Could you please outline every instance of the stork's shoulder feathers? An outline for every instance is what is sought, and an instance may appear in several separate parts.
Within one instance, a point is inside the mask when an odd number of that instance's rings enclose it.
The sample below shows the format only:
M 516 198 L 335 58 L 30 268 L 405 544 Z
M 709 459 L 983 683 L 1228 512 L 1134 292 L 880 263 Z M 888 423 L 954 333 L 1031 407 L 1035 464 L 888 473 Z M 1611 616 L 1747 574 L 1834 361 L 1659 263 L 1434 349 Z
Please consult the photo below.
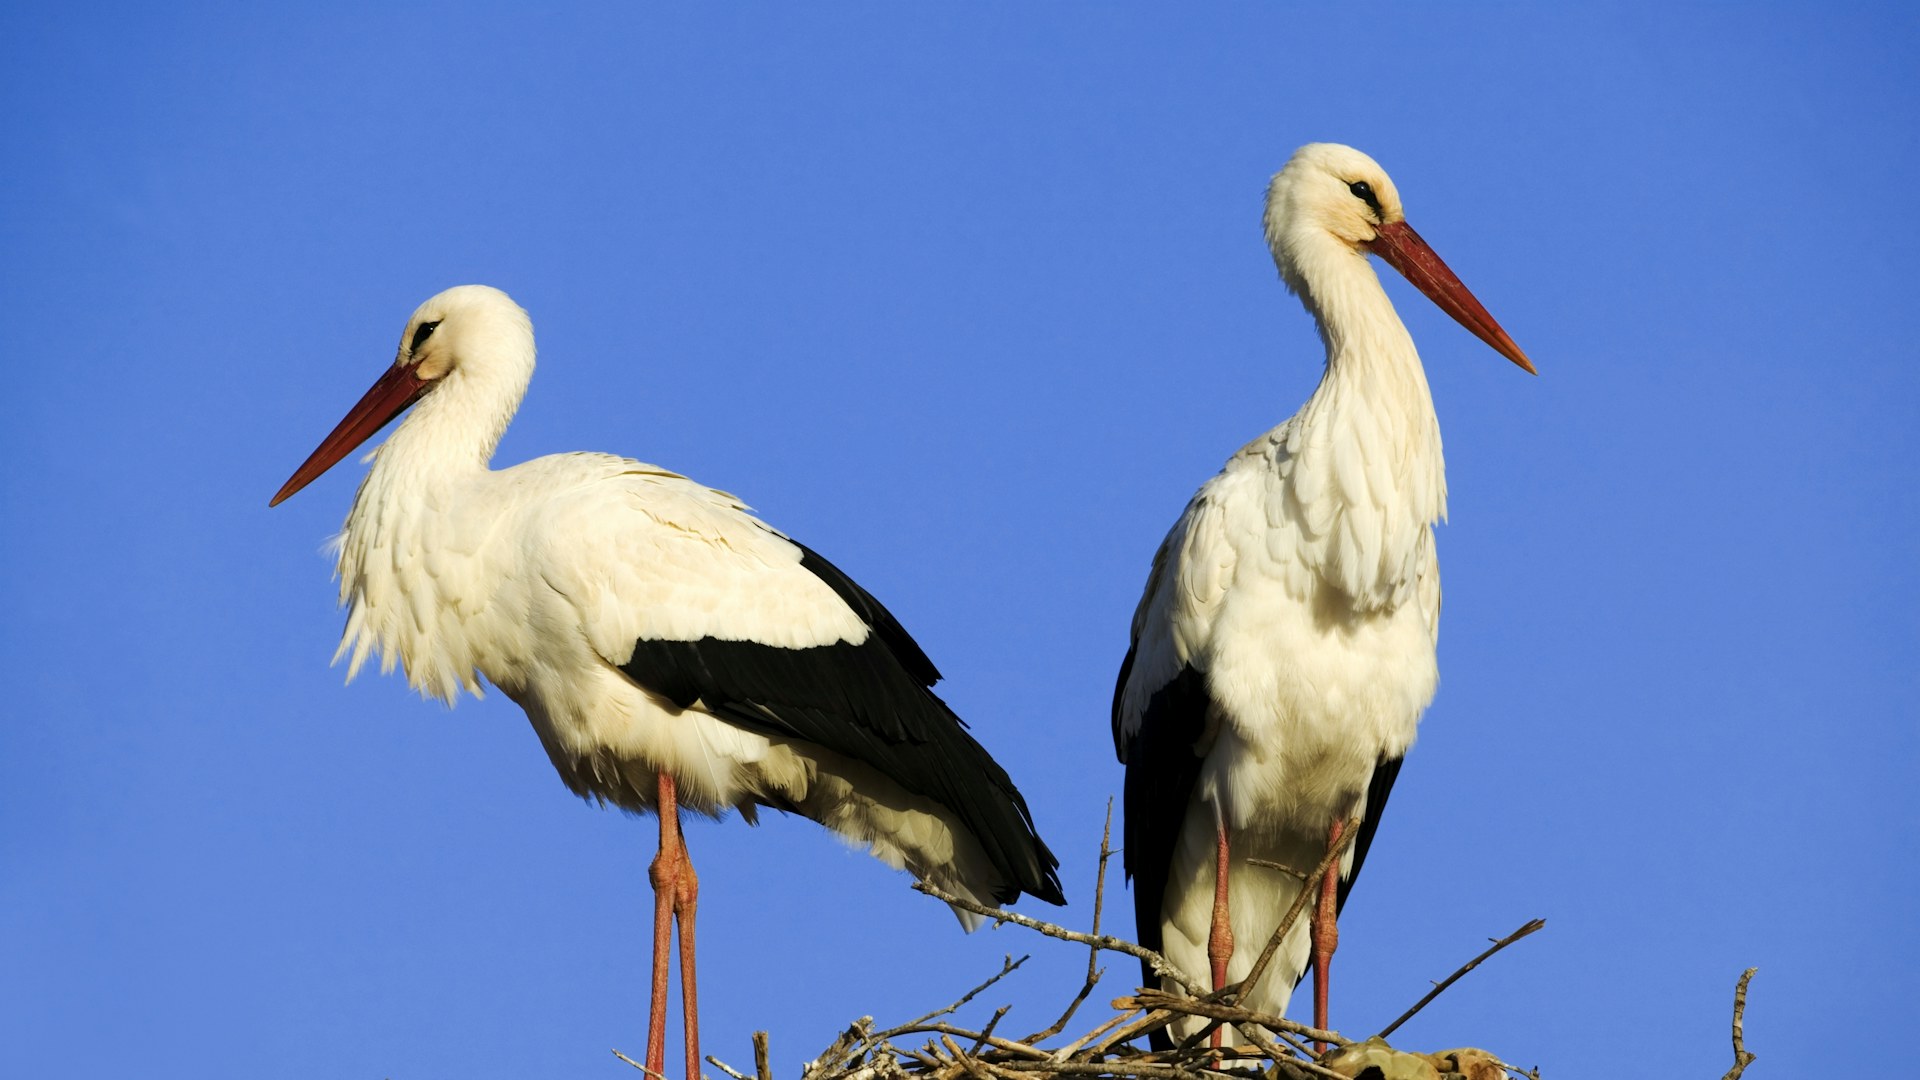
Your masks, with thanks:
M 570 602 L 593 649 L 613 665 L 625 663 L 638 640 L 696 641 L 705 638 L 796 648 L 867 640 L 872 625 L 833 581 L 803 565 L 807 550 L 753 516 L 740 499 L 659 467 L 611 455 L 571 454 L 539 459 L 501 474 L 502 480 L 538 495 L 536 512 L 520 524 L 529 564 L 547 587 Z
M 1133 616 L 1129 651 L 1115 693 L 1113 722 L 1116 750 L 1124 760 L 1152 695 L 1190 666 L 1204 672 L 1208 665 L 1208 648 L 1215 623 L 1231 590 L 1249 574 L 1266 577 L 1304 597 L 1307 584 L 1286 515 L 1274 512 L 1268 504 L 1281 497 L 1275 486 L 1289 466 L 1286 424 L 1248 443 L 1196 492 L 1155 553 L 1145 590 Z

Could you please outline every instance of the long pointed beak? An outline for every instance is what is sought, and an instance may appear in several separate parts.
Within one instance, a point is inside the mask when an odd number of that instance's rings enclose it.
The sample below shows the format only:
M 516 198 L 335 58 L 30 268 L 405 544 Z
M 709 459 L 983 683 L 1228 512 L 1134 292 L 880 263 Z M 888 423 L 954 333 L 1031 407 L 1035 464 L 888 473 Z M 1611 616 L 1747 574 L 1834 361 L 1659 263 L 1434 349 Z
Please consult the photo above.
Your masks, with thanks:
M 271 499 L 269 506 L 276 506 L 309 484 L 376 433 L 425 393 L 429 384 L 417 377 L 413 367 L 395 364 L 380 377 L 353 408 Z
M 1377 236 L 1367 247 L 1394 268 L 1445 312 L 1498 352 L 1529 373 L 1537 375 L 1537 370 L 1523 352 L 1444 262 L 1410 226 L 1403 221 L 1380 225 Z

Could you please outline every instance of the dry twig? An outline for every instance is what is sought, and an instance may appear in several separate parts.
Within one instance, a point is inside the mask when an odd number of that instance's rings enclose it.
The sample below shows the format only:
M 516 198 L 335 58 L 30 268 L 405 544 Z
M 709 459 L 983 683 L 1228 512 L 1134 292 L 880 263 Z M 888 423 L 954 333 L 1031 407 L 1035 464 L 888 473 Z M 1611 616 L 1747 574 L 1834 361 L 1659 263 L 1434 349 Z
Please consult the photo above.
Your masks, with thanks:
M 1067 1060 L 1091 1042 L 1139 1015 L 1141 1010 L 1135 1008 L 1119 1012 L 1105 1023 L 1093 1029 L 1078 1039 L 1054 1052 L 1054 1059 L 1059 1060 Z M 1115 1007 L 1120 1008 L 1117 1002 Z
M 613 1049 L 612 1053 L 619 1059 L 645 1074 L 658 1080 L 666 1080 L 663 1074 L 647 1069 L 644 1065 L 636 1061 L 617 1049 Z
M 1087 945 L 1097 949 L 1118 952 L 1146 961 L 1159 974 L 1194 992 L 1198 992 L 1200 983 L 1173 965 L 1162 955 L 1132 942 L 1111 936 L 1082 933 L 1016 913 L 985 905 L 947 892 L 922 880 L 913 884 L 915 890 L 967 911 L 993 919 L 998 924 L 1012 923 L 1051 937 Z
M 770 1062 L 770 1044 L 768 1031 L 755 1031 L 752 1038 L 757 1080 L 774 1080 Z
M 1105 971 L 1098 967 L 1099 947 L 1090 945 L 1087 974 L 1083 985 L 1062 1014 L 1052 1025 L 1027 1037 L 1026 1042 L 1037 1043 L 1060 1034 L 1103 976 Z M 1090 933 L 1097 939 L 1100 935 L 1107 864 L 1113 852 L 1110 846 L 1113 801 L 1109 797 L 1097 868 L 1092 919 Z
M 1731 1031 L 1735 1064 L 1722 1080 L 1740 1080 L 1745 1068 L 1755 1060 L 1757 1055 L 1747 1050 L 1744 1043 L 1743 1021 L 1748 985 L 1758 968 L 1747 968 L 1738 981 L 1735 992 Z
M 1530 921 L 1506 937 L 1496 940 L 1493 945 L 1471 960 L 1442 981 L 1399 1017 L 1380 1031 L 1375 1037 L 1384 1039 L 1443 992 L 1450 986 L 1485 960 L 1509 945 L 1543 928 L 1545 920 L 1536 918 Z
M 1008 953 L 1003 960 L 1003 966 L 1000 971 L 966 993 L 960 998 L 951 1004 L 920 1017 L 894 1030 L 901 1031 L 913 1028 L 937 1017 L 954 1013 L 982 992 L 1018 968 L 1029 959 L 1031 955 L 1023 955 L 1017 960 Z
M 970 1053 L 978 1053 L 981 1048 L 992 1034 L 999 1022 L 1007 1013 L 1010 1009 L 1011 1005 L 1003 1005 L 997 1009 L 982 1030 L 982 1034 L 971 1049 Z M 1030 1038 L 1022 1041 L 1029 1042 L 1035 1041 Z

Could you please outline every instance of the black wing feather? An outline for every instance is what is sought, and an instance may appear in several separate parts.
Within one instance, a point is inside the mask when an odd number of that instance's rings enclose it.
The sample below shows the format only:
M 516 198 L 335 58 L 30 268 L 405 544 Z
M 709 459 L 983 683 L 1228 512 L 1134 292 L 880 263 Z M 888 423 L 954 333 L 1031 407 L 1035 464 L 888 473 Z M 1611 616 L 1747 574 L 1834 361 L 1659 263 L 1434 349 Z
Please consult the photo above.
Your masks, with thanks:
M 1338 885 L 1336 912 L 1342 910 L 1352 887 L 1358 876 L 1376 832 L 1391 790 L 1403 763 L 1403 756 L 1381 760 L 1376 766 L 1369 783 L 1366 800 L 1366 806 L 1353 847 L 1353 859 L 1350 872 Z
M 825 559 L 802 546 L 802 566 L 822 579 L 873 631 L 859 644 L 843 642 L 808 648 L 784 648 L 755 642 L 706 638 L 696 641 L 639 640 L 622 670 L 638 684 L 684 709 L 698 701 L 712 713 L 752 731 L 809 742 L 872 767 L 911 792 L 946 806 L 975 837 L 1011 886 L 994 900 L 1009 903 L 1023 891 L 1054 904 L 1065 903 L 1056 872 L 1058 861 L 1035 832 L 1028 806 L 1003 768 L 964 730 L 964 724 L 930 688 L 940 675 L 922 649 L 881 604 Z
M 868 625 L 895 656 L 910 676 L 924 686 L 931 687 L 943 677 L 931 660 L 895 617 L 887 609 L 836 566 L 805 545 L 789 539 L 802 553 L 801 565 L 829 586 Z
M 1160 952 L 1162 909 L 1175 847 L 1203 761 L 1194 748 L 1204 733 L 1211 700 L 1204 673 L 1185 665 L 1176 677 L 1151 695 L 1135 735 L 1125 748 L 1126 768 L 1123 799 L 1123 866 L 1133 882 L 1137 938 L 1143 947 Z M 1119 731 L 1121 702 L 1135 657 L 1131 648 L 1121 668 L 1114 699 L 1115 731 Z M 1144 985 L 1158 986 L 1158 979 L 1147 962 L 1141 961 Z

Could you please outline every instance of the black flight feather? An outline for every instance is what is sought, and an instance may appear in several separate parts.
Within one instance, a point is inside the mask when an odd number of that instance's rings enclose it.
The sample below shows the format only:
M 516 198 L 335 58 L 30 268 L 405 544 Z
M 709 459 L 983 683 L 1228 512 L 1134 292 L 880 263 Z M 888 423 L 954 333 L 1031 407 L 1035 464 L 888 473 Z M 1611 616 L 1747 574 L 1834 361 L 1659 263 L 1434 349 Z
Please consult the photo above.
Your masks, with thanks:
M 947 807 L 976 838 L 1008 884 L 994 899 L 1008 904 L 1024 891 L 1053 904 L 1064 904 L 1055 857 L 1034 830 L 1028 806 L 1006 772 L 965 730 L 965 725 L 929 687 L 941 677 L 929 658 L 885 607 L 825 559 L 801 545 L 803 567 L 827 584 L 872 630 L 864 641 L 789 649 L 750 641 L 704 638 L 697 641 L 639 640 L 622 670 L 639 685 L 685 709 L 697 701 L 716 716 L 763 734 L 806 741 L 867 765 L 912 792 Z
M 1343 910 L 1347 897 L 1358 876 L 1376 832 L 1393 785 L 1403 762 L 1403 756 L 1379 761 L 1370 779 L 1366 800 L 1366 806 L 1352 850 L 1353 856 L 1350 873 L 1338 886 L 1336 912 Z
M 1162 950 L 1161 921 L 1163 903 L 1175 847 L 1203 761 L 1194 749 L 1203 734 L 1211 702 L 1204 674 L 1184 665 L 1177 676 L 1151 695 L 1132 740 L 1122 749 L 1126 765 L 1123 798 L 1123 867 L 1133 881 L 1138 943 L 1156 953 Z M 1114 699 L 1115 731 L 1119 737 L 1121 699 L 1135 658 L 1131 648 L 1121 668 Z M 1147 962 L 1142 961 L 1144 985 L 1158 986 L 1158 979 Z

